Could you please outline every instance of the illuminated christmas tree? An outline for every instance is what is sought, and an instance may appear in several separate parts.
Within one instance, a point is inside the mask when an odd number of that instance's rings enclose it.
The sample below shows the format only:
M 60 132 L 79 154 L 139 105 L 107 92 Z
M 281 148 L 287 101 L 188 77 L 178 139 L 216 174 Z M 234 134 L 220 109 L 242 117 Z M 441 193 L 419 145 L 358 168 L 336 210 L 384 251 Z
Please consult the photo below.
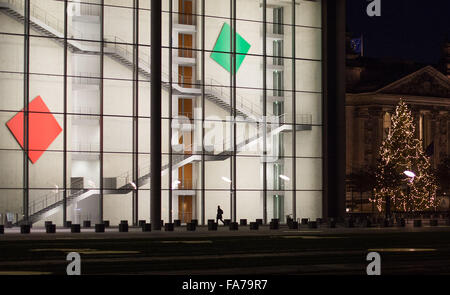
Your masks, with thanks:
M 423 211 L 431 209 L 435 209 L 438 204 L 436 193 L 437 187 L 430 161 L 422 149 L 421 142 L 414 137 L 415 128 L 412 115 L 404 101 L 401 99 L 391 120 L 391 128 L 387 137 L 383 142 L 380 148 L 379 155 L 380 157 L 376 173 L 376 185 L 373 202 L 375 202 L 377 207 L 380 212 L 386 210 L 388 217 L 391 211 L 399 211 L 406 212 Z

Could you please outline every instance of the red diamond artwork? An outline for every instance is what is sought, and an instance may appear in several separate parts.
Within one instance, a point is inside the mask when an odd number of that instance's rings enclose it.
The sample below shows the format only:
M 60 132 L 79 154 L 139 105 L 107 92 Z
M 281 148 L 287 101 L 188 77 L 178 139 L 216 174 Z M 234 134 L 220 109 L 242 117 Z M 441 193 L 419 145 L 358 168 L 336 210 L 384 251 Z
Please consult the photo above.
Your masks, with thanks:
M 29 149 L 28 156 L 32 163 L 35 163 L 42 155 L 56 138 L 61 133 L 62 129 L 40 96 L 38 96 L 29 103 Z M 23 109 L 5 124 L 6 125 L 22 148 L 24 148 L 23 144 L 24 120 L 24 109 Z

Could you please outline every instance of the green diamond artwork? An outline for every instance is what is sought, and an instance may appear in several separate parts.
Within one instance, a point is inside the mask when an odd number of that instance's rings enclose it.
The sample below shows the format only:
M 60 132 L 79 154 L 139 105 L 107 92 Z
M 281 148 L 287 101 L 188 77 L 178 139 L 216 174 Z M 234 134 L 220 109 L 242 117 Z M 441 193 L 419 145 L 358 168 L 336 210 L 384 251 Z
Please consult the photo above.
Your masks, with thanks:
M 226 23 L 224 23 L 218 38 L 211 54 L 211 58 L 229 72 L 231 72 L 231 66 L 230 53 L 225 52 L 231 52 L 231 30 L 230 26 Z M 236 32 L 236 72 L 238 71 L 248 52 L 251 45 L 240 35 Z

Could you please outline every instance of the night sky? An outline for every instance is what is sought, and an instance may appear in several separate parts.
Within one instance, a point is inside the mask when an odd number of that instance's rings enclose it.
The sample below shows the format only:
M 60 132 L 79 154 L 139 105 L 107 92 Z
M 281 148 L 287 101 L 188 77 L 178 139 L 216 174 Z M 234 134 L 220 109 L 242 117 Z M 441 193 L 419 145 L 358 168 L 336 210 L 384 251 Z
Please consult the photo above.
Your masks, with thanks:
M 381 17 L 369 17 L 366 13 L 367 4 L 371 3 L 367 0 L 347 0 L 347 31 L 357 35 L 364 34 L 364 55 L 370 57 L 385 57 L 396 58 L 431 64 L 437 64 L 442 55 L 441 50 L 443 42 L 450 37 L 450 0 L 381 0 Z

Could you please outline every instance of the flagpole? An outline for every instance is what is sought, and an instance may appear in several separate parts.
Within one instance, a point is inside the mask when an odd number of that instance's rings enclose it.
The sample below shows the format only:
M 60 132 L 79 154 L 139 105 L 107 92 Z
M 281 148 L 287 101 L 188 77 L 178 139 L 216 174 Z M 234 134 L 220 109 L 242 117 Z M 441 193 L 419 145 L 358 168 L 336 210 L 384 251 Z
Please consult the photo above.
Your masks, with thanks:
M 364 57 L 364 38 L 362 33 L 361 36 L 361 56 Z

